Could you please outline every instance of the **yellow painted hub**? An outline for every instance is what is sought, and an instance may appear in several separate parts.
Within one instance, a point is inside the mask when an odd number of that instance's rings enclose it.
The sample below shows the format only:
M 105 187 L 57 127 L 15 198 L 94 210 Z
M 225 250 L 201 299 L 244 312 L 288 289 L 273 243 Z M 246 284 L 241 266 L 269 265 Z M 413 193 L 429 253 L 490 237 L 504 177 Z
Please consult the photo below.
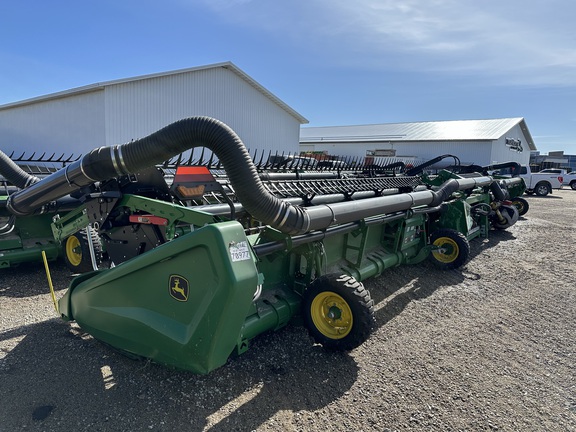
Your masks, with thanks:
M 440 237 L 434 241 L 434 245 L 439 247 L 443 250 L 437 250 L 433 251 L 434 256 L 437 261 L 444 263 L 450 263 L 457 259 L 459 252 L 459 248 L 457 242 L 452 239 L 448 237 Z
M 82 255 L 80 241 L 77 237 L 73 235 L 68 238 L 66 242 L 65 248 L 66 256 L 68 260 L 73 266 L 79 266 L 82 260 Z
M 339 295 L 330 291 L 325 291 L 320 293 L 315 297 L 310 306 L 311 317 L 316 328 L 325 336 L 331 339 L 341 339 L 347 336 L 351 331 L 353 324 L 353 316 L 352 311 L 348 303 Z
M 524 209 L 524 204 L 520 201 L 513 201 L 512 203 L 518 210 L 520 214 Z

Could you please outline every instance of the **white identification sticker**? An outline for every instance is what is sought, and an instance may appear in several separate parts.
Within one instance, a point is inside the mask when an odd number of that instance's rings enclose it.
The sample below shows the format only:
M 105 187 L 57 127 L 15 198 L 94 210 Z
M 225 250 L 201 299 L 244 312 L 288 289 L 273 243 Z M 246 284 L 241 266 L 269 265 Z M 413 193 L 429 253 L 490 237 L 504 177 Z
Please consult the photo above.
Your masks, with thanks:
M 236 243 L 230 244 L 229 249 L 231 258 L 233 262 L 247 260 L 251 259 L 249 251 L 248 243 L 245 241 Z

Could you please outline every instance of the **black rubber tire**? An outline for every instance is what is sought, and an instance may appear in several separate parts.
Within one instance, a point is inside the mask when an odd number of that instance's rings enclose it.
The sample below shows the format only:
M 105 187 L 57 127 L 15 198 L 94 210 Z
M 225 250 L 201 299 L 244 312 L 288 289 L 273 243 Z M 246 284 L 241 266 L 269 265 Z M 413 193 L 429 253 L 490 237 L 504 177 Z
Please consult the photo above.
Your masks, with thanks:
M 440 229 L 430 234 L 430 244 L 443 248 L 446 251 L 432 251 L 428 257 L 438 268 L 445 270 L 455 269 L 465 264 L 469 257 L 470 253 L 470 245 L 465 235 L 457 231 L 452 229 Z
M 513 205 L 517 208 L 518 211 L 520 216 L 524 215 L 528 212 L 529 208 L 529 204 L 527 200 L 523 198 L 519 197 L 516 197 L 511 200 Z
M 572 190 L 576 190 L 576 180 L 574 180 L 570 182 L 570 186 Z
M 550 190 L 550 186 L 548 183 L 544 182 L 540 182 L 538 183 L 537 183 L 534 189 L 535 194 L 538 196 L 546 196 L 549 194 Z
M 367 340 L 373 329 L 375 320 L 374 315 L 374 303 L 368 290 L 354 278 L 348 275 L 331 274 L 319 277 L 304 291 L 302 304 L 304 323 L 313 339 L 327 349 L 338 351 L 348 351 L 357 347 Z
M 84 273 L 94 270 L 91 257 L 87 230 L 83 229 L 65 239 L 62 246 L 63 248 L 64 260 L 68 268 L 75 273 Z M 97 264 L 100 262 L 102 255 L 102 247 L 100 239 L 95 230 L 90 230 L 93 245 Z
M 493 227 L 500 230 L 504 230 L 509 228 L 517 222 L 519 218 L 519 213 L 517 208 L 513 205 L 501 205 L 499 208 L 500 213 L 505 217 L 506 223 L 501 223 L 495 215 L 491 222 Z

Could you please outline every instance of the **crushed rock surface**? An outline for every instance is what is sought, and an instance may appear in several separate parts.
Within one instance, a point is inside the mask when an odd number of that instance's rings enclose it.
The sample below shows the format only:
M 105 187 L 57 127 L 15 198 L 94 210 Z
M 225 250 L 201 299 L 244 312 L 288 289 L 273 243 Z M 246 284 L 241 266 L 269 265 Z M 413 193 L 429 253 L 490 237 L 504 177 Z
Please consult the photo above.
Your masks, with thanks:
M 389 269 L 382 276 L 365 282 L 376 303 L 376 329 L 368 341 L 350 353 L 331 353 L 312 343 L 303 327 L 292 326 L 256 338 L 249 351 L 207 375 L 200 376 L 125 357 L 55 316 L 44 268 L 35 264 L 0 270 L 0 432 L 25 431 L 323 431 L 331 430 L 390 431 L 576 431 L 576 290 L 575 239 L 576 191 L 567 189 L 546 197 L 527 196 L 531 210 L 507 231 L 491 231 L 490 238 L 471 241 L 471 260 L 458 270 L 440 271 L 428 263 Z M 53 264 L 51 270 L 57 297 L 63 295 L 72 277 L 63 264 Z

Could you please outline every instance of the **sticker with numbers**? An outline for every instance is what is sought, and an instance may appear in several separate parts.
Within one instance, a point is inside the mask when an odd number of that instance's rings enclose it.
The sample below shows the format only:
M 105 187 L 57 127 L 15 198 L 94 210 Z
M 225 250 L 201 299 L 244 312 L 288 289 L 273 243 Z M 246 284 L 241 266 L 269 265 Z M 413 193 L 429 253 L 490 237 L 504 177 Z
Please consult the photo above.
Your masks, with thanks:
M 236 243 L 231 243 L 229 246 L 230 255 L 233 262 L 247 260 L 251 259 L 248 245 L 247 241 L 243 241 Z

